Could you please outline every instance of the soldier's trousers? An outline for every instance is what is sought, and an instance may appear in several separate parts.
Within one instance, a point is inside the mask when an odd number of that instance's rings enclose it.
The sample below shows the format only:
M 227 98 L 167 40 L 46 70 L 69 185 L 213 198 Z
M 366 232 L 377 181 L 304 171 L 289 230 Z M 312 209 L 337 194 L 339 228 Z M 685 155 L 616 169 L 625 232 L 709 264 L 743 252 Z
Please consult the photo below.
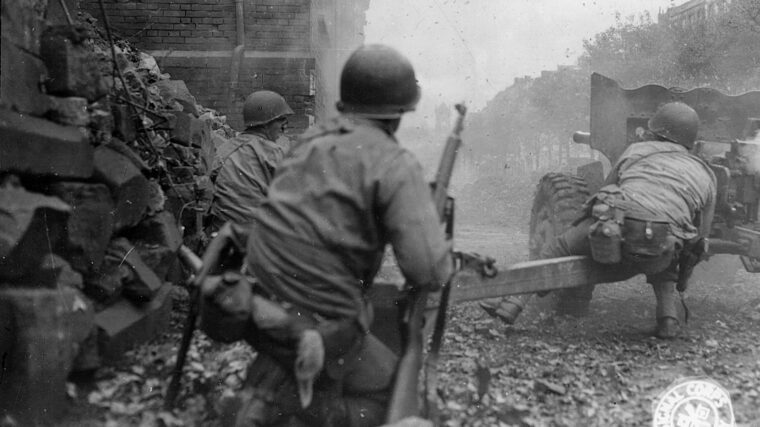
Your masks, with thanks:
M 234 423 L 227 424 L 237 427 L 274 426 L 374 427 L 383 423 L 390 394 L 394 371 L 397 359 L 393 353 L 372 335 L 367 335 L 358 345 L 355 351 L 344 359 L 330 361 L 314 385 L 314 395 L 312 403 L 305 409 L 300 408 L 297 389 L 290 365 L 281 363 L 288 358 L 289 349 L 274 349 L 260 346 L 258 357 L 249 368 L 246 381 L 240 393 L 242 407 L 238 410 Z
M 542 248 L 539 258 L 544 259 L 576 255 L 591 256 L 591 249 L 588 237 L 589 228 L 595 220 L 591 218 L 587 218 L 557 237 Z M 671 265 L 661 272 L 654 274 L 648 274 L 646 278 L 653 288 L 657 302 L 656 318 L 670 317 L 677 318 L 675 283 L 678 278 L 678 268 L 677 257 L 673 258 Z M 561 291 L 559 304 L 563 304 L 569 307 L 588 304 L 592 297 L 594 285 L 590 285 Z M 521 296 L 523 302 L 527 301 L 528 296 Z

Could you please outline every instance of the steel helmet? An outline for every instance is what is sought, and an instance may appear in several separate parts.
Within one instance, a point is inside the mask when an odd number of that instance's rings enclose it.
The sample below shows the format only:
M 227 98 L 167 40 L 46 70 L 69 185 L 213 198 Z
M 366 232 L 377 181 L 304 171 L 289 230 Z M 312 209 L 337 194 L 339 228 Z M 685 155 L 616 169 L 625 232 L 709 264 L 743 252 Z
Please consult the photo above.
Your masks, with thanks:
M 697 112 L 689 106 L 681 102 L 672 102 L 660 106 L 648 123 L 649 130 L 656 135 L 667 140 L 684 146 L 689 149 L 693 147 L 697 134 L 699 123 L 699 118 Z
M 359 47 L 348 59 L 343 68 L 340 80 L 340 100 L 337 104 L 337 108 L 340 112 L 355 114 L 370 118 L 383 119 L 391 119 L 400 117 L 403 113 L 414 110 L 420 98 L 420 91 L 412 65 L 402 54 L 387 46 L 374 44 Z
M 251 93 L 245 100 L 243 108 L 243 116 L 244 124 L 246 128 L 265 124 L 271 121 L 287 115 L 293 115 L 293 111 L 282 96 L 275 92 L 267 90 L 262 90 Z

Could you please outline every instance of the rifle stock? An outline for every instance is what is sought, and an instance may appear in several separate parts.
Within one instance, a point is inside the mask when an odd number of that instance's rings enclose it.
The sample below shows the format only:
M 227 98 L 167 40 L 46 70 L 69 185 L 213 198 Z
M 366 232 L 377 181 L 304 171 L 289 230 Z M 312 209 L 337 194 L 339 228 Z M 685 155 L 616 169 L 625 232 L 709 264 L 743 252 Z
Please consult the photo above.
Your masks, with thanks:
M 424 287 L 412 285 L 408 295 L 405 314 L 406 322 L 406 341 L 403 352 L 397 367 L 394 384 L 386 421 L 390 423 L 397 422 L 407 417 L 419 415 L 419 373 L 422 366 L 423 334 L 422 330 L 424 317 L 424 313 L 427 302 L 428 292 Z M 465 106 L 457 103 L 456 108 L 458 115 L 453 131 L 447 140 L 441 160 L 436 174 L 433 192 L 433 198 L 439 217 L 443 218 L 447 195 L 447 190 L 453 170 L 456 158 L 461 142 L 461 133 L 466 112 Z
M 221 234 L 212 240 L 203 255 L 203 259 L 199 258 L 191 249 L 184 245 L 179 246 L 178 256 L 181 262 L 187 267 L 192 270 L 194 274 L 189 280 L 189 308 L 188 315 L 183 326 L 183 332 L 177 354 L 176 362 L 172 371 L 171 378 L 164 400 L 164 409 L 169 410 L 173 409 L 175 401 L 179 393 L 184 366 L 195 328 L 199 312 L 201 293 L 200 287 L 207 276 L 219 263 L 220 255 L 229 241 L 225 235 Z

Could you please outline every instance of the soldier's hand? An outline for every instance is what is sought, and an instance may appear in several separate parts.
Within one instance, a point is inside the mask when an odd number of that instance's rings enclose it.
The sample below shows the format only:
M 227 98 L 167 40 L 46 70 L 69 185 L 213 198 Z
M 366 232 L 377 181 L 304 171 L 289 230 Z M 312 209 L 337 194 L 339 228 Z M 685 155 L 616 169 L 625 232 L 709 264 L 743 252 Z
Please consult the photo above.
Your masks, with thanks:
M 230 342 L 242 339 L 250 326 L 251 304 L 253 294 L 249 280 L 241 274 L 233 272 L 227 272 L 221 275 L 207 276 L 201 285 L 202 298 L 201 327 L 212 339 L 225 342 Z

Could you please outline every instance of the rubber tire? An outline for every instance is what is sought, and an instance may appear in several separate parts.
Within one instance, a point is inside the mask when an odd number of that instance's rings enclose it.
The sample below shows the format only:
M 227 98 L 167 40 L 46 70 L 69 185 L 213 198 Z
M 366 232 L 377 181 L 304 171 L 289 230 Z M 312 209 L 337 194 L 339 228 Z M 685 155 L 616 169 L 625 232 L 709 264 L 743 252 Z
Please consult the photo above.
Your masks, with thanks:
M 572 227 L 572 223 L 584 214 L 583 205 L 591 196 L 585 179 L 576 176 L 560 173 L 550 173 L 542 177 L 537 187 L 531 212 L 529 235 L 529 255 L 531 260 L 539 259 L 542 248 L 562 233 Z M 562 314 L 577 315 L 584 315 L 591 300 L 594 284 L 573 289 L 568 289 L 556 292 L 556 307 Z

